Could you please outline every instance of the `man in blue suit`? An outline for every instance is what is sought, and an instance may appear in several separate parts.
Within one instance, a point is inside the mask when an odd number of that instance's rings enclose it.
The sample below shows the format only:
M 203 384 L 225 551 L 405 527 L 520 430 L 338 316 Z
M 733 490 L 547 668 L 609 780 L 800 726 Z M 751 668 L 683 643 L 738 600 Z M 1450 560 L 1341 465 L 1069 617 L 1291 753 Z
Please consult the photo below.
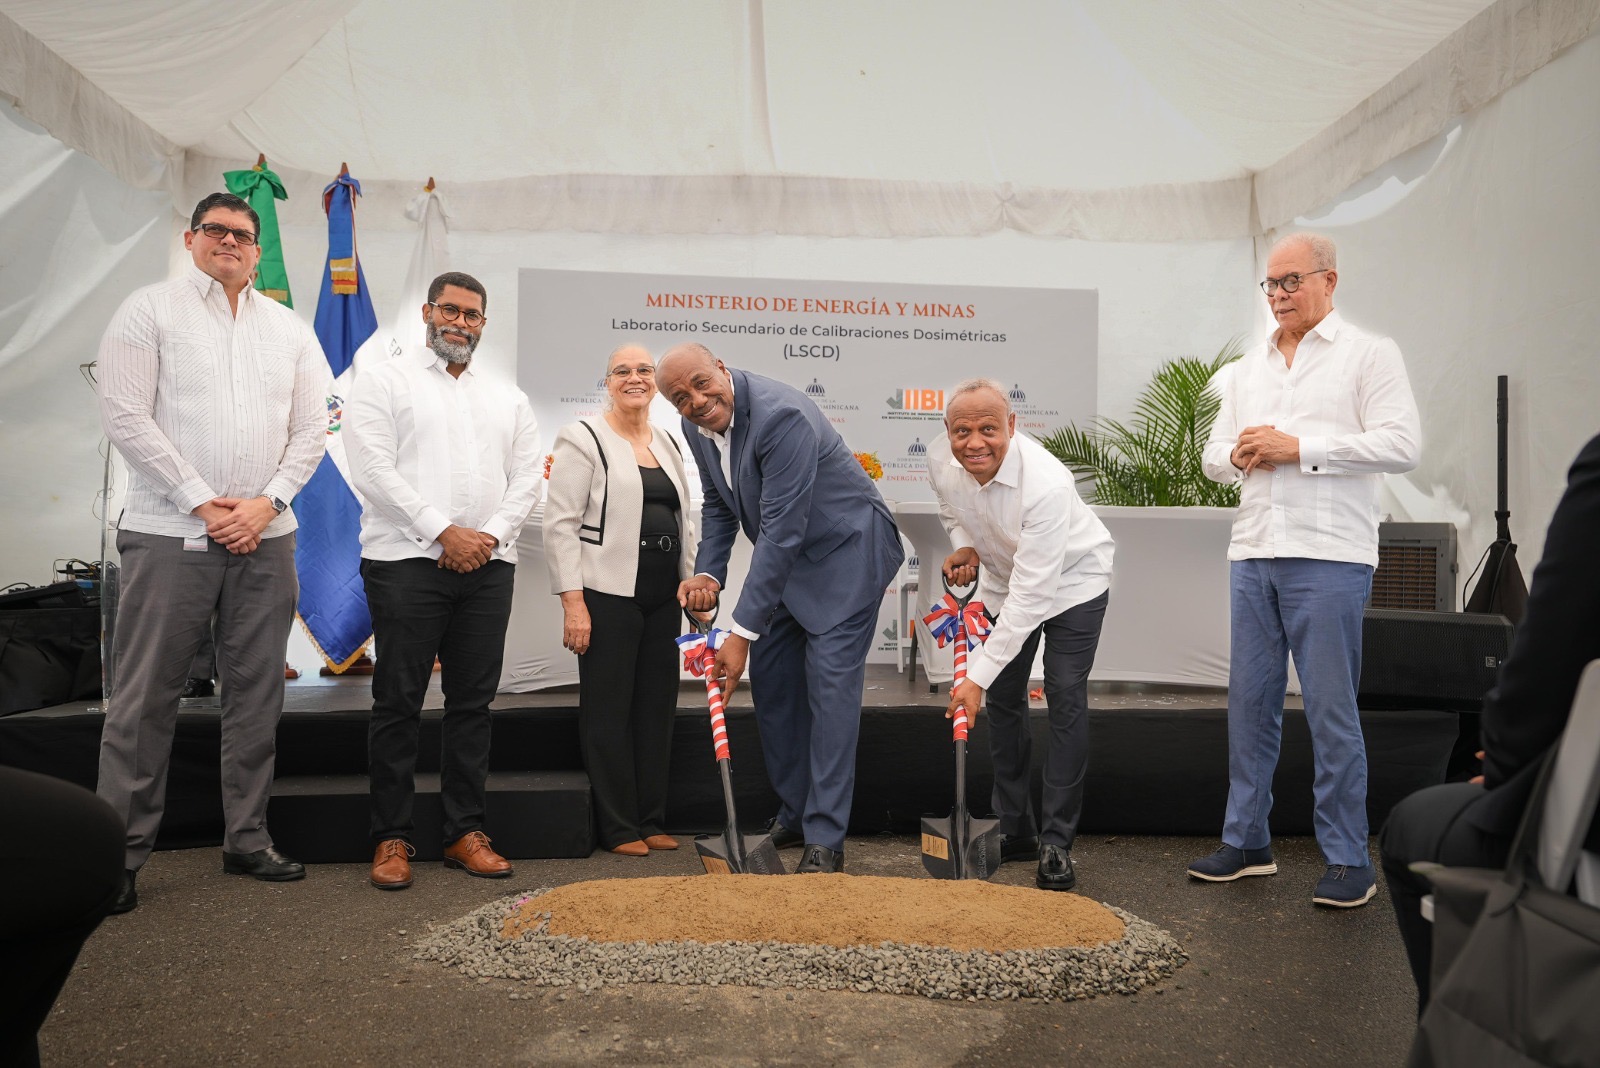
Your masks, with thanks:
M 843 847 L 852 798 L 865 664 L 884 590 L 904 558 L 898 532 L 887 506 L 845 443 L 810 398 L 788 386 L 755 374 L 730 370 L 703 345 L 684 344 L 667 351 L 657 366 L 658 389 L 684 417 L 684 431 L 701 473 L 704 495 L 702 528 L 695 576 L 680 585 L 679 601 L 694 611 L 710 609 L 724 583 L 731 549 L 741 527 L 753 545 L 752 561 L 715 669 L 730 694 L 750 662 L 752 690 L 768 773 L 781 804 L 770 829 L 778 844 L 806 844 L 797 873 L 843 871 Z

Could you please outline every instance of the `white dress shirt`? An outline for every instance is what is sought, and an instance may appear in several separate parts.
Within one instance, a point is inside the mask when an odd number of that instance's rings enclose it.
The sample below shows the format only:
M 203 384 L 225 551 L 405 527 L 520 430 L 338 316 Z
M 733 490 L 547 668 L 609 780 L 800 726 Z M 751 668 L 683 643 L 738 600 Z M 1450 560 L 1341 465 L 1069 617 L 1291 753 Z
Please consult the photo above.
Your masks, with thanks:
M 191 264 L 178 279 L 138 289 L 121 305 L 104 334 L 98 354 L 98 392 L 104 432 L 126 461 L 131 476 L 120 529 L 192 539 L 205 535 L 205 522 L 191 512 L 213 498 L 273 496 L 289 502 L 310 478 L 325 452 L 331 371 L 312 329 L 290 310 L 248 287 L 240 294 L 236 316 L 220 283 Z M 291 509 L 270 521 L 261 536 L 269 538 L 293 532 L 297 524 Z
M 980 484 L 954 459 L 947 437 L 940 435 L 927 447 L 930 477 L 940 504 L 940 518 L 955 548 L 975 548 L 981 561 L 979 597 L 996 621 L 976 655 L 968 659 L 967 677 L 985 690 L 1016 656 L 1030 633 L 1046 621 L 1109 590 L 1115 545 L 1105 525 L 1078 496 L 1071 471 L 1027 434 L 1015 433 L 1000 468 L 987 484 Z M 924 575 L 937 576 L 944 561 L 921 561 Z
M 408 354 L 360 371 L 346 407 L 343 432 L 353 484 L 363 499 L 361 539 L 363 558 L 388 561 L 424 557 L 437 560 L 443 551 L 436 538 L 451 524 L 490 534 L 499 540 L 492 558 L 516 563 L 516 539 L 542 492 L 541 437 L 527 396 L 513 385 L 468 367 L 458 378 L 451 375 L 442 356 L 427 364 L 423 355 Z
M 1229 560 L 1260 558 L 1306 558 L 1377 565 L 1380 474 L 1410 471 L 1420 460 L 1421 435 L 1418 411 L 1398 346 L 1391 339 L 1365 332 L 1332 311 L 1300 340 L 1291 367 L 1276 346 L 1276 332 L 1239 360 L 1222 390 L 1221 407 L 1202 453 L 1206 476 L 1224 484 L 1243 477 L 1229 458 L 1243 429 L 1266 424 L 1299 439 L 1300 463 L 1278 464 L 1273 472 L 1257 468 L 1245 479 L 1228 555 Z

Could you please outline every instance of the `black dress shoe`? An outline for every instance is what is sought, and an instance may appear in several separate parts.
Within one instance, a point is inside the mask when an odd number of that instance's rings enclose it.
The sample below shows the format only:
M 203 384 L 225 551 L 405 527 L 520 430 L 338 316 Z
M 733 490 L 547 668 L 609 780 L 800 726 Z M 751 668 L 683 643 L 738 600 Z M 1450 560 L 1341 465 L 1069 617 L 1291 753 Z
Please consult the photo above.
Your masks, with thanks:
M 1045 843 L 1040 846 L 1040 856 L 1035 883 L 1041 889 L 1057 891 L 1071 891 L 1075 886 L 1076 880 L 1074 867 L 1069 850 L 1061 846 Z
M 782 849 L 804 844 L 804 839 L 802 833 L 790 829 L 779 822 L 775 815 L 766 825 L 765 831 L 772 841 L 775 848 Z
M 110 914 L 122 914 L 133 910 L 138 904 L 137 892 L 135 886 L 136 870 L 125 870 L 122 877 L 117 894 L 110 909 Z
M 304 865 L 282 854 L 273 845 L 247 854 L 223 852 L 223 871 L 227 873 L 248 875 L 263 881 L 294 881 L 306 876 Z
M 1000 856 L 1001 864 L 1019 861 L 1034 861 L 1040 858 L 1040 841 L 1038 836 L 1015 836 L 1003 835 L 1001 839 Z
M 207 698 L 214 696 L 215 692 L 215 685 L 213 680 L 205 678 L 188 678 L 179 696 L 184 699 Z
M 803 858 L 795 870 L 795 874 L 820 873 L 835 873 L 843 871 L 844 854 L 842 849 L 836 852 L 826 847 L 814 844 L 806 844 Z

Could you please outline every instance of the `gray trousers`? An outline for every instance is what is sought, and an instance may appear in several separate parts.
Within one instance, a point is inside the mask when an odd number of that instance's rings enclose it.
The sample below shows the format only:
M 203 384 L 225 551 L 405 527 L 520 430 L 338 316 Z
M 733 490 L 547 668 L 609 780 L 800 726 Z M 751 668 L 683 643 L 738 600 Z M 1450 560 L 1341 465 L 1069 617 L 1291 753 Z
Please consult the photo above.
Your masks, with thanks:
M 150 856 L 161 820 L 180 694 L 194 658 L 216 615 L 215 642 L 221 695 L 221 790 L 225 821 L 224 850 L 241 854 L 270 846 L 265 815 L 274 771 L 276 731 L 283 707 L 284 655 L 298 595 L 293 534 L 263 540 L 254 552 L 237 556 L 208 538 L 206 552 L 184 552 L 183 539 L 120 530 L 117 537 L 122 580 L 115 639 L 116 688 L 106 704 L 97 790 L 127 826 L 126 868 L 137 871 Z
M 1014 659 L 998 675 L 985 695 L 994 776 L 992 802 L 1004 835 L 1027 837 L 1038 834 L 1043 842 L 1072 849 L 1080 820 L 1088 758 L 1089 731 L 1086 687 L 1109 598 L 1104 593 L 1047 620 L 1031 633 Z M 1044 670 L 1049 726 L 1039 821 L 1035 817 L 1032 786 L 1032 736 L 1028 712 L 1028 682 L 1041 634 L 1045 639 Z

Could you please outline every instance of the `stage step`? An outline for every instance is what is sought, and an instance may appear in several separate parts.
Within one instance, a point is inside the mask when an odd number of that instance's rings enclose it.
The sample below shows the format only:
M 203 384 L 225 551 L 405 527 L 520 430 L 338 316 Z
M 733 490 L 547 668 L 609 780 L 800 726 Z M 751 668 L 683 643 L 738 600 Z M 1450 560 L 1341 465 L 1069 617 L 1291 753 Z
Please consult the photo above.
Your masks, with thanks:
M 510 859 L 587 858 L 595 849 L 588 775 L 580 771 L 500 771 L 488 775 L 485 827 L 496 851 Z M 371 861 L 373 848 L 370 837 L 369 786 L 366 775 L 285 775 L 275 780 L 267 819 L 275 844 L 291 857 L 310 863 Z M 441 860 L 443 820 L 439 773 L 420 772 L 415 775 L 414 843 L 417 860 Z

